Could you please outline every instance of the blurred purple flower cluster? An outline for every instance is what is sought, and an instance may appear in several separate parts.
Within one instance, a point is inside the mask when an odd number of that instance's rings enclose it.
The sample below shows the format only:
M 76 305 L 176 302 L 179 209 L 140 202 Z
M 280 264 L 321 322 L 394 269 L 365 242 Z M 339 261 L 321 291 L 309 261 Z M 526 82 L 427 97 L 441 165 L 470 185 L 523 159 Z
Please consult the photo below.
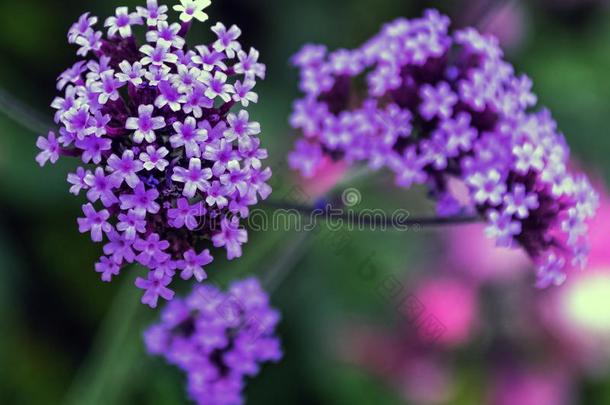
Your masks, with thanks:
M 105 238 L 104 255 L 95 267 L 105 281 L 110 281 L 126 263 L 138 262 L 151 270 L 146 278 L 137 278 L 136 285 L 146 291 L 141 301 L 155 308 L 159 296 L 170 300 L 174 293 L 168 288 L 177 270 L 184 280 L 194 276 L 199 282 L 207 277 L 203 268 L 213 260 L 208 247 L 225 247 L 229 260 L 241 256 L 241 245 L 247 241 L 247 232 L 240 228 L 240 221 L 249 215 L 249 207 L 268 196 L 272 190 L 266 183 L 272 172 L 261 164 L 268 152 L 259 145 L 260 124 L 250 121 L 247 110 L 231 111 L 234 106 L 246 107 L 259 99 L 253 90 L 257 79 L 265 77 L 265 66 L 258 62 L 258 50 L 244 51 L 238 41 L 241 31 L 234 25 L 227 29 L 220 21 L 211 28 L 217 38 L 212 43 L 186 49 L 185 38 L 193 18 L 204 21 L 208 18 L 202 10 L 211 3 L 207 0 L 184 0 L 173 8 L 180 13 L 181 24 L 168 22 L 168 7 L 149 0 L 146 5 L 131 13 L 126 6 L 117 8 L 116 14 L 105 21 L 107 36 L 93 28 L 99 19 L 86 13 L 69 30 L 68 41 L 79 46 L 77 54 L 84 58 L 60 75 L 57 87 L 63 94 L 51 102 L 60 131 L 38 139 L 37 145 L 41 150 L 36 159 L 42 167 L 47 161 L 55 163 L 61 154 L 78 157 L 90 168 L 80 167 L 68 177 L 73 195 L 85 190 L 88 201 L 83 207 L 84 217 L 78 219 L 80 232 L 90 232 L 93 241 L 102 242 Z M 138 45 L 133 28 L 144 25 L 146 42 Z
M 326 156 L 351 163 L 365 161 L 374 169 L 387 168 L 396 173 L 396 185 L 408 188 L 415 184 L 425 184 L 436 201 L 439 215 L 453 215 L 472 210 L 488 221 L 487 233 L 501 246 L 520 245 L 538 265 L 538 287 L 563 283 L 568 268 L 585 265 L 587 253 L 586 220 L 594 215 L 598 199 L 585 176 L 569 174 L 569 148 L 548 111 L 531 112 L 538 98 L 531 92 L 532 82 L 527 76 L 517 76 L 512 66 L 506 62 L 495 38 L 479 34 L 475 29 L 468 28 L 449 33 L 449 19 L 434 10 L 427 10 L 423 18 L 411 20 L 399 19 L 384 26 L 380 33 L 359 48 L 352 50 L 341 49 L 329 54 L 324 46 L 306 45 L 292 60 L 300 70 L 300 88 L 306 96 L 295 103 L 290 123 L 304 134 L 289 157 L 289 164 L 307 177 L 314 175 Z M 469 193 L 468 204 L 461 204 L 448 187 L 449 179 L 458 179 L 468 186 Z
M 145 333 L 145 343 L 150 354 L 161 355 L 169 362 L 181 368 L 187 375 L 189 396 L 198 403 L 204 405 L 226 405 L 241 404 L 245 376 L 255 376 L 259 371 L 261 363 L 270 361 L 277 362 L 282 356 L 279 339 L 273 334 L 280 317 L 278 313 L 269 306 L 269 299 L 256 279 L 252 278 L 234 282 L 226 294 L 211 285 L 195 287 L 194 291 L 185 299 L 175 299 L 163 309 L 160 323 L 152 326 Z

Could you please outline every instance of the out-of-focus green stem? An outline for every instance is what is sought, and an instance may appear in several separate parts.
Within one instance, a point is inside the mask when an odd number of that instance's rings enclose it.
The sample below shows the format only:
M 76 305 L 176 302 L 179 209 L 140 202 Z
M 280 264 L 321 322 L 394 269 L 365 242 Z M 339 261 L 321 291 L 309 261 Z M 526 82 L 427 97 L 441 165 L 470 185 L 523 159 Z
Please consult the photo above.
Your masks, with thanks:
M 141 291 L 134 287 L 133 282 L 139 267 L 131 266 L 122 270 L 123 283 L 108 312 L 100 327 L 88 357 L 76 375 L 63 403 L 67 405 L 82 405 L 111 404 L 120 403 L 120 397 L 129 380 L 141 365 L 143 347 L 141 337 L 146 311 L 150 311 L 147 307 L 141 304 L 139 298 Z
M 39 113 L 35 111 L 1 87 L 0 88 L 0 112 L 30 131 L 39 135 L 46 135 L 48 131 L 53 128 L 52 124 L 41 118 Z

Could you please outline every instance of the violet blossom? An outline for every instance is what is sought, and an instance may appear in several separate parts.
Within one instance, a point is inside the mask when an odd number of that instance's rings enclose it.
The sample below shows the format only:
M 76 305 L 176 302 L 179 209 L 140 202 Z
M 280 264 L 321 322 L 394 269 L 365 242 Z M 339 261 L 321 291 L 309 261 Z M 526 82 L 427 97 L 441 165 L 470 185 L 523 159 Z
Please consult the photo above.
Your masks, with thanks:
M 270 307 L 269 298 L 255 278 L 232 282 L 227 292 L 223 292 L 211 285 L 197 286 L 186 299 L 176 298 L 161 311 L 161 320 L 147 329 L 143 336 L 149 353 L 163 357 L 186 373 L 188 394 L 191 399 L 201 405 L 234 405 L 243 404 L 243 393 L 246 377 L 252 377 L 258 374 L 262 363 L 279 361 L 282 356 L 279 339 L 275 335 L 275 329 L 280 318 L 279 313 Z M 201 257 L 187 252 L 185 256 L 187 277 L 200 269 L 200 264 L 212 260 L 205 255 Z
M 79 46 L 77 54 L 83 58 L 59 76 L 57 88 L 62 93 L 52 101 L 59 130 L 38 139 L 36 161 L 42 166 L 48 162 L 55 163 L 60 156 L 77 156 L 86 165 L 69 174 L 70 192 L 76 195 L 84 190 L 88 202 L 83 205 L 84 217 L 78 219 L 79 231 L 89 233 L 95 242 L 104 242 L 104 254 L 95 267 L 104 281 L 110 281 L 124 265 L 134 261 L 149 268 L 149 274 L 135 283 L 145 291 L 142 301 L 154 308 L 159 297 L 170 299 L 173 295 L 170 285 L 176 273 L 186 279 L 194 277 L 198 282 L 206 278 L 204 267 L 212 263 L 214 247 L 224 247 L 230 260 L 241 256 L 241 245 L 247 241 L 247 233 L 240 225 L 249 214 L 248 208 L 269 195 L 268 181 L 272 171 L 261 164 L 268 152 L 260 147 L 260 127 L 243 108 L 259 99 L 253 90 L 257 78 L 264 79 L 266 67 L 258 61 L 258 50 L 243 49 L 238 39 L 242 32 L 234 25 L 227 29 L 221 22 L 212 26 L 214 40 L 189 50 L 186 46 L 186 36 L 193 19 L 204 22 L 208 17 L 204 9 L 210 5 L 210 0 L 182 0 L 173 9 L 179 12 L 180 23 L 172 23 L 168 16 L 170 7 L 148 0 L 145 7 L 119 7 L 114 15 L 103 21 L 108 35 L 96 30 L 98 18 L 86 13 L 69 29 L 68 42 Z M 139 29 L 145 31 L 146 43 L 138 43 Z
M 480 34 L 473 27 L 449 32 L 450 19 L 435 10 L 427 10 L 422 18 L 409 20 L 401 18 L 383 26 L 380 32 L 357 49 L 330 52 L 322 45 L 307 45 L 291 60 L 300 70 L 299 88 L 306 95 L 295 103 L 289 124 L 303 133 L 288 159 L 290 166 L 306 177 L 314 177 L 327 158 L 350 163 L 366 162 L 373 169 L 386 168 L 395 173 L 397 185 L 408 188 L 416 184 L 426 185 L 436 200 L 439 215 L 473 212 L 489 222 L 488 233 L 503 246 L 521 246 L 538 266 L 538 286 L 562 283 L 574 263 L 585 264 L 587 240 L 584 224 L 596 211 L 597 196 L 585 176 L 573 174 L 569 169 L 569 148 L 548 110 L 534 111 L 537 99 L 531 90 L 532 82 L 526 75 L 516 75 L 514 67 L 503 60 L 503 53 L 494 37 Z M 470 203 L 465 206 L 458 205 L 447 184 L 456 178 L 468 187 Z

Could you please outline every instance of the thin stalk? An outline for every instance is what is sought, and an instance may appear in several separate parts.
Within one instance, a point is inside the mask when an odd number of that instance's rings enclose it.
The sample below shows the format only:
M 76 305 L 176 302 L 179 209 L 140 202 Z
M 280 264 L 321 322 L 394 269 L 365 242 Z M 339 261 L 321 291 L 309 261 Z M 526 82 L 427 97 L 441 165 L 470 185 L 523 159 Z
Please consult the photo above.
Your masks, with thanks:
M 0 112 L 26 129 L 38 135 L 46 135 L 47 133 L 52 127 L 47 121 L 40 116 L 40 114 L 15 97 L 4 89 L 0 87 Z
M 343 210 L 338 208 L 334 208 L 330 205 L 322 208 L 316 208 L 304 205 L 266 200 L 260 204 L 275 209 L 297 212 L 303 216 L 308 217 L 314 220 L 319 218 L 328 221 L 341 221 L 353 227 L 357 227 L 361 228 L 368 227 L 372 230 L 401 229 L 408 227 L 429 227 L 468 224 L 480 221 L 480 217 L 476 215 L 465 215 L 445 217 L 410 217 L 406 211 L 401 212 L 397 215 L 388 216 L 387 214 L 382 215 L 378 212 L 360 212 L 352 210 Z
M 266 291 L 271 295 L 280 287 L 295 266 L 296 266 L 309 250 L 309 245 L 307 240 L 309 233 L 301 232 L 294 235 L 287 245 L 282 247 L 282 253 L 265 273 L 261 281 Z
M 139 267 L 131 266 L 123 269 L 123 283 L 97 333 L 90 353 L 77 373 L 62 403 L 68 405 L 86 404 L 93 405 L 114 403 L 118 402 L 127 383 L 137 370 L 142 345 L 141 341 L 142 317 L 145 306 L 140 303 L 139 297 L 142 293 L 132 284 Z

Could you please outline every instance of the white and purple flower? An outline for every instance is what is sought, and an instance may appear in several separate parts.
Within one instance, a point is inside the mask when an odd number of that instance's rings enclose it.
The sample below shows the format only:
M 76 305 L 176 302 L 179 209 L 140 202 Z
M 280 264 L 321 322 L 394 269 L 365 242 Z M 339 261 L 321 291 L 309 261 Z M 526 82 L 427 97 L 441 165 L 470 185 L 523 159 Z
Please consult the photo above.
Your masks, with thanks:
M 104 255 L 94 267 L 104 281 L 110 281 L 126 263 L 137 262 L 150 270 L 147 277 L 138 279 L 137 286 L 145 290 L 142 302 L 155 307 L 160 298 L 170 299 L 174 296 L 170 286 L 175 274 L 200 281 L 205 278 L 204 266 L 210 265 L 215 247 L 223 247 L 230 259 L 239 257 L 248 234 L 239 226 L 249 214 L 249 208 L 268 196 L 270 171 L 261 165 L 268 152 L 260 147 L 260 125 L 250 120 L 246 110 L 231 111 L 235 103 L 245 107 L 259 100 L 255 91 L 256 79 L 265 77 L 265 66 L 258 61 L 258 51 L 252 48 L 246 54 L 238 41 L 241 31 L 235 26 L 213 25 L 215 37 L 211 43 L 187 50 L 186 35 L 193 20 L 205 21 L 210 0 L 182 0 L 173 8 L 180 13 L 180 21 L 172 22 L 168 17 L 169 7 L 154 0 L 147 0 L 145 6 L 132 11 L 126 7 L 117 8 L 115 14 L 105 20 L 106 34 L 96 29 L 98 18 L 85 12 L 69 30 L 68 41 L 78 47 L 77 54 L 83 58 L 61 74 L 57 83 L 59 94 L 52 103 L 59 130 L 37 140 L 39 164 L 54 163 L 62 156 L 76 156 L 86 165 L 67 175 L 71 193 L 77 195 L 84 191 L 88 201 L 83 207 L 84 217 L 78 219 L 79 231 L 89 233 L 95 242 L 109 241 L 104 245 Z M 137 43 L 142 36 L 147 42 Z

